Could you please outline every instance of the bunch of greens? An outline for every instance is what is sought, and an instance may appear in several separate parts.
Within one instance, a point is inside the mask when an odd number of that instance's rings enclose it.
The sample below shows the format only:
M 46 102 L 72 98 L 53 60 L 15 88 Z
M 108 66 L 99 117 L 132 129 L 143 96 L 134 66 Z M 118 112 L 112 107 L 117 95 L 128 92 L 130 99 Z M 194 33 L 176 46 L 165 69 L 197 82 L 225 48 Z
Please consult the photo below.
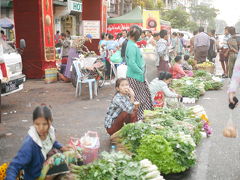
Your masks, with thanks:
M 144 159 L 148 159 L 159 168 L 160 172 L 164 174 L 168 174 L 174 172 L 179 172 L 179 169 L 177 163 L 174 158 L 174 154 L 169 142 L 168 143 L 166 139 L 159 135 L 149 135 L 145 137 L 141 140 L 141 144 L 138 149 L 136 159 L 140 160 Z
M 123 138 L 123 143 L 131 152 L 135 153 L 137 148 L 138 148 L 140 144 L 140 140 L 146 135 L 153 133 L 154 133 L 154 129 L 148 124 L 142 123 L 144 122 L 140 122 L 138 123 L 134 123 L 136 124 L 131 123 L 124 126 L 120 131 L 119 135 L 122 140 Z
M 180 171 L 184 171 L 196 164 L 196 158 L 195 151 L 196 145 L 191 136 L 189 135 L 184 134 L 183 132 L 178 132 L 180 133 L 168 135 L 166 138 L 167 141 L 171 143 L 170 144 L 173 150 L 174 154 L 174 158 L 180 166 L 183 169 Z
M 118 177 L 122 180 L 127 180 L 130 176 L 132 180 L 136 180 L 140 179 L 141 174 L 140 169 L 140 164 L 137 162 L 133 161 L 131 157 L 125 154 L 120 152 L 116 153 L 112 153 L 110 154 L 106 152 L 102 152 L 102 159 L 96 161 L 90 164 L 82 166 L 74 166 L 72 172 L 77 175 L 77 179 L 92 180 L 94 179 L 99 180 L 113 180 L 117 178 Z
M 209 81 L 205 81 L 204 83 L 205 87 L 204 87 L 206 91 L 213 90 L 218 90 L 223 87 L 223 83 L 221 82 L 219 82 L 211 80 Z
M 177 119 L 177 120 L 181 120 L 181 121 L 185 119 L 187 117 L 189 117 L 193 115 L 193 112 L 191 110 L 184 108 L 174 108 L 176 109 L 171 109 L 170 111 L 170 115 Z
M 206 78 L 207 77 L 211 77 L 211 74 L 208 72 L 204 70 L 198 70 L 194 72 L 194 77 L 205 77 Z
M 102 154 L 102 159 L 100 159 L 90 164 L 82 166 L 73 166 L 72 172 L 76 175 L 76 179 L 83 180 L 117 180 L 144 180 L 146 176 L 150 176 L 153 173 L 155 173 L 155 176 L 160 177 L 160 173 L 149 161 L 148 164 L 145 163 L 146 159 L 140 162 L 132 159 L 131 157 L 121 152 L 114 152 L 110 153 L 104 152 Z M 153 178 L 148 178 L 149 180 Z M 145 168 L 148 167 L 150 168 Z
M 181 95 L 184 97 L 194 98 L 198 99 L 201 95 L 201 90 L 194 85 L 188 85 L 184 87 L 182 87 L 180 91 L 181 91 Z
M 140 147 L 137 151 L 137 155 L 136 157 L 138 160 L 146 158 L 153 162 L 159 169 L 163 174 L 175 173 L 179 173 L 184 171 L 193 166 L 196 162 L 195 149 L 196 145 L 190 135 L 186 135 L 183 133 L 174 133 L 170 131 L 165 130 L 158 135 L 150 135 L 146 136 L 142 139 Z
M 156 109 L 153 111 L 145 111 L 143 116 L 147 115 L 148 117 L 147 121 L 144 121 L 154 127 L 158 129 L 154 131 L 156 131 L 162 129 L 166 129 L 175 133 L 183 132 L 187 135 L 191 135 L 195 143 L 198 144 L 201 140 L 201 131 L 203 127 L 203 124 L 201 119 L 195 116 L 191 108 L 178 108 L 174 109 L 166 108 L 158 108 L 160 109 Z M 149 114 L 154 114 L 154 116 L 149 116 Z
M 94 162 L 94 163 L 82 166 L 73 166 L 72 171 L 76 176 L 76 179 L 83 180 L 81 179 L 90 180 L 94 180 L 92 179 L 101 180 L 103 179 L 108 180 L 114 180 L 116 172 L 116 168 L 114 164 L 108 162 L 107 160 L 102 159 Z

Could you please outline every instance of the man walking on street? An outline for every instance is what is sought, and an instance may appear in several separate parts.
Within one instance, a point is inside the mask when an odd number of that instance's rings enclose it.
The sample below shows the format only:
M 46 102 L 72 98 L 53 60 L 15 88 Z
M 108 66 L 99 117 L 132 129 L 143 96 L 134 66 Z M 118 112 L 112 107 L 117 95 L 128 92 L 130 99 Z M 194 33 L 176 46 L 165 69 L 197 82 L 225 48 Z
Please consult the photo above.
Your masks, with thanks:
M 205 62 L 208 55 L 208 52 L 210 44 L 210 37 L 204 32 L 204 28 L 202 27 L 200 27 L 199 30 L 199 34 L 196 35 L 194 39 L 194 44 L 195 60 L 198 62 L 196 63 L 201 63 Z
M 229 53 L 228 67 L 229 69 L 228 74 L 230 79 L 232 76 L 234 67 L 237 57 L 239 51 L 240 41 L 240 36 L 239 38 L 236 34 L 235 27 L 230 27 L 229 30 L 229 32 L 231 36 L 228 41 Z
M 228 78 L 228 43 L 227 43 L 230 37 L 229 30 L 228 32 L 229 27 L 225 27 L 225 29 L 223 41 L 222 47 L 220 47 L 220 51 L 219 53 L 221 65 L 223 70 L 223 74 L 222 77 L 224 78 Z

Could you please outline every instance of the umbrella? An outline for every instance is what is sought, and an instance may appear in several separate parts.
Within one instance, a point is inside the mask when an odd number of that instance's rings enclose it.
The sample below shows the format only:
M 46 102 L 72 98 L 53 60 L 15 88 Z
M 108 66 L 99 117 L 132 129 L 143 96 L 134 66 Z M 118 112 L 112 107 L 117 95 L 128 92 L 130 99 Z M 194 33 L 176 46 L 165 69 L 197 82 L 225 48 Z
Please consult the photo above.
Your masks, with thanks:
M 3 18 L 1 19 L 0 20 L 0 27 L 4 29 L 11 29 L 15 26 L 14 25 L 11 19 L 7 18 Z

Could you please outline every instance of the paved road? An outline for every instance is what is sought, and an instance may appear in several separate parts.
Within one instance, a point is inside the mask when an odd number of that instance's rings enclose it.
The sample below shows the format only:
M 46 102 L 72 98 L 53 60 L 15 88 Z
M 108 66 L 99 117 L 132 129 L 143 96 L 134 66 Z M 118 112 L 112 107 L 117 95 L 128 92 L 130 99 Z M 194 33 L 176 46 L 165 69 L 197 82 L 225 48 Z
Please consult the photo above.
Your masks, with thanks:
M 107 86 L 100 90 L 98 97 L 91 101 L 88 98 L 88 90 L 85 86 L 85 92 L 81 98 L 74 98 L 74 89 L 71 84 L 58 83 L 52 84 L 46 84 L 42 81 L 35 81 L 31 80 L 26 82 L 24 91 L 7 97 L 2 98 L 3 125 L 12 135 L 5 138 L 0 138 L 0 164 L 7 161 L 10 161 L 17 151 L 20 146 L 27 131 L 32 122 L 31 118 L 31 114 L 35 106 L 42 103 L 52 104 L 54 115 L 54 125 L 57 130 L 57 137 L 60 142 L 67 143 L 69 137 L 81 137 L 86 131 L 91 130 L 98 132 L 101 140 L 101 151 L 109 149 L 109 137 L 106 133 L 103 127 L 103 123 L 106 110 L 114 93 L 113 87 Z M 211 137 L 204 140 L 197 150 L 198 162 L 195 167 L 183 174 L 176 176 L 169 177 L 166 179 L 173 180 L 240 180 L 239 152 L 240 148 L 239 138 L 233 139 L 227 139 L 222 136 L 222 131 L 229 116 L 229 111 L 227 107 L 226 85 L 223 90 L 208 92 L 198 103 L 204 106 L 211 121 L 214 132 Z M 148 69 L 148 78 L 155 78 L 154 70 Z M 238 123 L 238 119 L 239 109 L 234 114 L 234 120 Z M 154 62 L 151 58 L 146 63 Z M 151 63 L 148 67 L 155 67 Z

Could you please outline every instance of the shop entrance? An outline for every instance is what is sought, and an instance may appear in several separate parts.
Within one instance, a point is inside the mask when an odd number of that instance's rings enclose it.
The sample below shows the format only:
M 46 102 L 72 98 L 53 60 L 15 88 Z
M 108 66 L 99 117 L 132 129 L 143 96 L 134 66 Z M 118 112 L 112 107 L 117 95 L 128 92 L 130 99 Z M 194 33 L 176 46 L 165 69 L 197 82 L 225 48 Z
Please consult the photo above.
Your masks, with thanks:
M 20 39 L 25 39 L 27 46 L 23 54 L 23 71 L 27 78 L 40 79 L 44 77 L 44 70 L 47 68 L 55 67 L 55 59 L 54 28 L 53 7 L 53 0 L 14 0 L 13 2 L 15 26 L 17 47 L 19 47 L 19 43 Z M 82 1 L 83 9 L 82 20 L 94 20 L 100 21 L 100 33 L 104 31 L 106 24 L 102 25 L 103 19 L 106 23 L 106 13 L 104 16 L 102 12 L 103 1 L 105 2 L 105 0 L 84 0 Z M 72 15 L 69 15 L 70 18 L 65 19 L 65 24 L 63 28 L 62 32 L 66 32 L 67 29 L 73 34 L 78 34 L 78 32 L 74 32 L 74 29 L 78 29 L 72 27 L 71 22 L 75 20 Z M 96 38 L 91 45 L 88 45 L 90 50 L 98 51 L 97 46 L 100 38 Z M 81 29 L 77 30 L 80 33 Z

